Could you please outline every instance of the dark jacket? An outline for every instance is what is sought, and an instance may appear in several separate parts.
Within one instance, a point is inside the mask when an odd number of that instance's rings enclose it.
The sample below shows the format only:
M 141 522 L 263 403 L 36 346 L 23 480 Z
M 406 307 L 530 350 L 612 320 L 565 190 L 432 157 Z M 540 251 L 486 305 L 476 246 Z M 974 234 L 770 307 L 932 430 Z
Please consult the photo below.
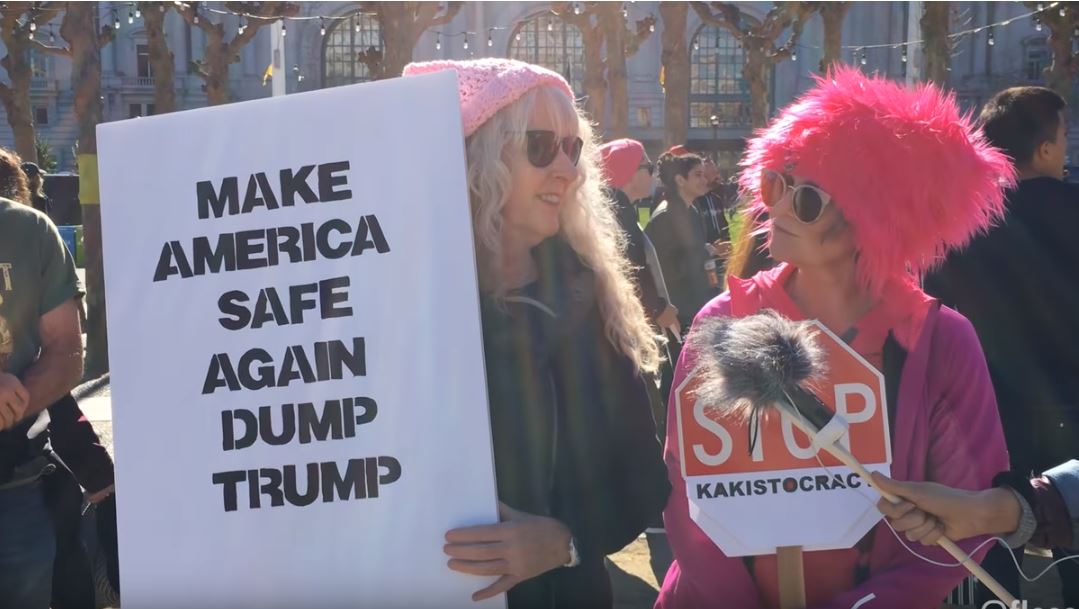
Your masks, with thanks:
M 642 378 L 636 374 L 633 364 L 606 339 L 596 297 L 593 275 L 565 243 L 554 237 L 533 251 L 539 268 L 538 280 L 518 293 L 510 294 L 502 307 L 485 297 L 481 305 L 492 432 L 499 499 L 513 508 L 558 519 L 568 526 L 576 540 L 582 564 L 574 568 L 559 568 L 517 585 L 509 594 L 509 608 L 574 608 L 603 609 L 614 602 L 602 558 L 634 540 L 664 508 L 670 490 Z
M 1005 222 L 974 241 L 968 249 L 949 256 L 942 268 L 927 278 L 925 290 L 967 317 L 973 324 L 982 343 L 997 396 L 1014 471 L 1038 472 L 1074 456 L 1079 442 L 1079 237 L 1079 187 L 1051 178 L 1026 179 L 1008 194 Z
M 719 292 L 709 284 L 704 267 L 709 258 L 705 245 L 704 231 L 699 214 L 693 206 L 688 206 L 674 195 L 669 195 L 667 201 L 660 205 L 647 226 L 645 231 L 656 249 L 670 298 L 679 311 L 679 319 L 683 327 L 688 328 L 698 311 Z
M 648 267 L 645 246 L 645 236 L 638 223 L 637 209 L 624 192 L 617 189 L 612 189 L 608 192 L 616 204 L 617 219 L 627 241 L 626 256 L 632 268 L 632 278 L 645 311 L 650 320 L 654 320 L 661 314 L 668 304 L 659 294 L 654 277 Z

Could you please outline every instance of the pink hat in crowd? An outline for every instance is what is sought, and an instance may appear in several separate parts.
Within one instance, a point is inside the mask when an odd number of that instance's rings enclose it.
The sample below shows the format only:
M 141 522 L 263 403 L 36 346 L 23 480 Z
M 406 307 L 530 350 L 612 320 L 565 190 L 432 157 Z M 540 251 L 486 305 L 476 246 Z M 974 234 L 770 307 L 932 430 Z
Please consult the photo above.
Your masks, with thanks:
M 566 80 L 554 71 L 518 60 L 495 58 L 485 58 L 476 60 L 460 61 L 448 60 L 410 63 L 403 69 L 403 76 L 409 76 L 451 70 L 457 72 L 462 116 L 465 137 L 469 136 L 501 109 L 516 101 L 533 88 L 541 86 L 551 86 L 563 91 L 572 102 L 575 96 L 572 89 Z
M 602 169 L 605 181 L 610 187 L 621 190 L 628 184 L 640 166 L 645 154 L 643 146 L 640 142 L 632 139 L 625 138 L 614 140 L 604 144 L 599 149 L 602 162 Z

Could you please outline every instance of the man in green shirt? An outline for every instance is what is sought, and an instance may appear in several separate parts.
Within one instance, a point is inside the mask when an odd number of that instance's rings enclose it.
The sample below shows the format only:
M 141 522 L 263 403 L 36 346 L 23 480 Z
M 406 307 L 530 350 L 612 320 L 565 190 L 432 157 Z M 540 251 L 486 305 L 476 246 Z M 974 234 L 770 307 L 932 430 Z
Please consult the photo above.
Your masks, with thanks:
M 54 224 L 43 214 L 25 205 L 0 197 L 0 608 L 48 609 L 50 603 L 52 567 L 55 551 L 55 532 L 45 500 L 41 478 L 56 468 L 43 457 L 44 436 L 39 434 L 47 422 L 43 411 L 77 385 L 83 373 L 81 332 L 76 298 L 82 294 L 71 256 Z M 0 148 L 0 192 L 16 192 L 26 183 L 16 156 Z

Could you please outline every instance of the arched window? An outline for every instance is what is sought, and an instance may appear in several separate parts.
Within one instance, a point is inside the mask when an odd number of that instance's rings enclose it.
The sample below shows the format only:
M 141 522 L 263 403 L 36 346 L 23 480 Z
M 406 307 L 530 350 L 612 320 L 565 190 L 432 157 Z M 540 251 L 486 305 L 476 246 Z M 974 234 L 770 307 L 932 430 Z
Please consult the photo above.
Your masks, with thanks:
M 577 27 L 566 23 L 551 13 L 540 13 L 521 23 L 514 32 L 510 42 L 508 57 L 525 61 L 546 67 L 563 75 L 579 95 L 583 92 L 582 84 L 584 73 L 584 52 L 581 34 Z
M 350 15 L 345 19 L 336 20 L 327 33 L 323 47 L 322 66 L 322 79 L 323 87 L 331 87 L 369 81 L 371 77 L 368 67 L 357 56 L 370 49 L 384 50 L 380 24 L 375 16 L 358 12 Z
M 746 127 L 750 125 L 750 98 L 748 86 L 743 77 L 744 53 L 738 41 L 727 30 L 713 26 L 704 25 L 697 31 L 690 57 L 690 128 L 712 128 L 710 118 L 716 115 L 719 127 Z

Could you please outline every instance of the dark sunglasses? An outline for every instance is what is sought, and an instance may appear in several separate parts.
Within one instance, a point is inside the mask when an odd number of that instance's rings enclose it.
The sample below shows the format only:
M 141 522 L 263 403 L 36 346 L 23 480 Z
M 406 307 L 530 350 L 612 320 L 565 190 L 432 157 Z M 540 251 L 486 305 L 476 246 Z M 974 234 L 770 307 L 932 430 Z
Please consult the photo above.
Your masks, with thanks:
M 789 191 L 792 197 L 792 207 L 796 218 L 804 224 L 811 224 L 819 220 L 832 197 L 816 186 L 810 184 L 792 185 L 786 176 L 778 172 L 770 170 L 763 170 L 761 177 L 760 191 L 763 203 L 770 208 L 778 204 Z
M 528 160 L 535 168 L 546 168 L 555 160 L 560 149 L 565 153 L 575 167 L 578 163 L 583 147 L 584 142 L 580 137 L 570 136 L 559 139 L 554 131 L 544 130 L 527 130 L 526 135 L 526 147 Z
M 640 165 L 637 169 L 646 169 L 649 176 L 653 176 L 655 168 L 653 162 L 649 162 Z

